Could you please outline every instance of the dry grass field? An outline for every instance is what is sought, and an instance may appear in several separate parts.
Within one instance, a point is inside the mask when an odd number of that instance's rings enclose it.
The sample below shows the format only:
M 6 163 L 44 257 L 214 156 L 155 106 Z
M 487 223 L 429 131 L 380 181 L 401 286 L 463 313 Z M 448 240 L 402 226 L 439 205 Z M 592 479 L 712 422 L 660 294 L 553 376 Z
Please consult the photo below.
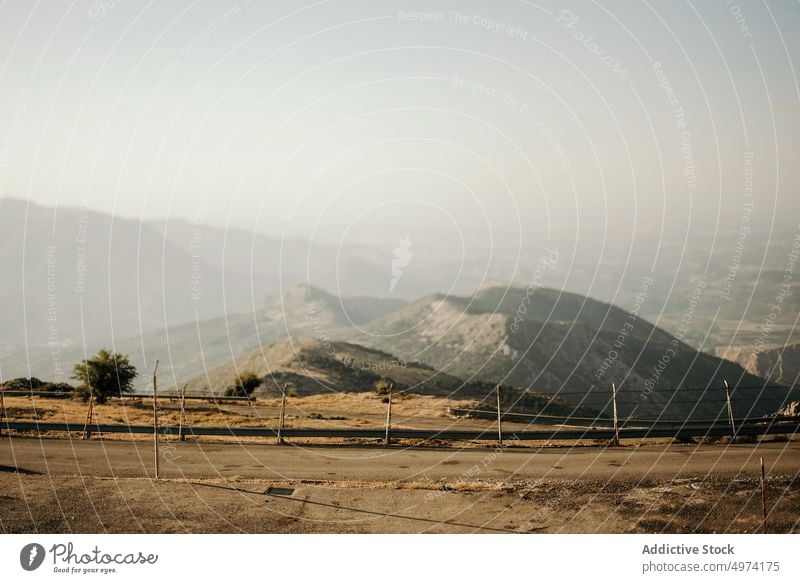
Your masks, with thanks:
M 338 393 L 289 398 L 287 402 L 285 426 L 322 427 L 340 426 L 351 427 L 383 427 L 387 407 L 383 397 L 373 393 Z M 200 426 L 255 426 L 278 427 L 280 398 L 255 399 L 250 403 L 221 403 L 187 400 L 185 408 L 188 424 Z M 83 424 L 87 414 L 87 404 L 77 399 L 54 399 L 35 397 L 5 397 L 6 415 L 9 420 Z M 472 407 L 475 402 L 420 395 L 395 395 L 393 402 L 393 417 L 411 423 L 439 419 L 442 426 L 453 420 L 447 412 L 449 407 Z M 152 399 L 112 399 L 107 404 L 94 404 L 93 421 L 99 424 L 147 425 L 153 422 Z M 175 397 L 159 397 L 159 424 L 164 425 L 178 425 L 180 416 L 180 403 Z

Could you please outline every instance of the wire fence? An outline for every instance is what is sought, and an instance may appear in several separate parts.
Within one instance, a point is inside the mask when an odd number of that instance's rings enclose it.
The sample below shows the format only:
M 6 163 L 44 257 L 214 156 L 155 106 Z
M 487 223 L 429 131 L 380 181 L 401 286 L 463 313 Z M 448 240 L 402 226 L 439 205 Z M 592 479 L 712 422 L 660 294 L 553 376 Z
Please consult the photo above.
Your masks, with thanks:
M 485 395 L 473 408 L 449 408 L 448 428 L 413 428 L 415 417 L 406 416 L 403 427 L 393 427 L 392 407 L 394 391 L 392 386 L 384 400 L 387 405 L 384 427 L 285 427 L 286 408 L 292 406 L 285 390 L 282 395 L 277 425 L 269 425 L 261 414 L 254 414 L 251 419 L 262 424 L 257 427 L 192 425 L 186 401 L 199 401 L 217 405 L 228 403 L 256 408 L 258 401 L 252 397 L 236 396 L 192 395 L 183 393 L 122 395 L 123 400 L 153 399 L 153 424 L 97 423 L 93 417 L 94 403 L 90 399 L 85 422 L 52 423 L 9 419 L 4 403 L 0 401 L 0 430 L 43 433 L 54 432 L 80 432 L 85 439 L 97 434 L 153 434 L 157 444 L 159 435 L 171 435 L 183 440 L 188 436 L 273 437 L 283 444 L 287 438 L 300 437 L 380 439 L 386 446 L 394 439 L 502 441 L 507 438 L 521 441 L 586 440 L 605 440 L 617 446 L 622 439 L 718 437 L 727 436 L 732 440 L 742 437 L 780 433 L 794 436 L 798 430 L 800 417 L 773 415 L 761 416 L 745 415 L 733 416 L 734 403 L 750 404 L 768 388 L 781 395 L 780 402 L 784 404 L 798 391 L 796 386 L 771 385 L 729 387 L 725 384 L 720 387 L 682 387 L 674 391 L 686 395 L 700 395 L 700 399 L 686 399 L 691 405 L 699 402 L 719 404 L 717 416 L 669 418 L 662 415 L 643 417 L 616 414 L 625 394 L 615 388 L 602 394 L 595 386 L 581 396 L 585 399 L 593 391 L 604 398 L 604 405 L 595 416 L 579 415 L 580 405 L 570 413 L 561 415 L 514 410 L 514 404 L 522 399 L 519 391 L 511 395 L 511 407 L 503 402 L 503 387 L 497 386 L 491 395 Z M 160 424 L 159 413 L 164 408 L 157 402 L 158 398 L 175 403 L 180 415 L 178 425 Z M 47 397 L 65 397 L 45 391 L 0 391 L 0 396 Z M 563 406 L 562 395 L 579 394 L 575 391 L 565 391 L 544 397 Z M 465 420 L 491 421 L 480 427 L 463 428 Z M 710 391 L 722 393 L 722 397 L 702 398 Z

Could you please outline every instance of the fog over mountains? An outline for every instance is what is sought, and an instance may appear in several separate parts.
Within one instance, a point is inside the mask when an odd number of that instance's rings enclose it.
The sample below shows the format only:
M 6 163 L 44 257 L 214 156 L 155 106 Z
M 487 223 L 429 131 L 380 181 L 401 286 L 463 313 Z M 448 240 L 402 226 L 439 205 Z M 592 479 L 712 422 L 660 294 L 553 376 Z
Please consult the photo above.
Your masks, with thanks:
M 386 286 L 386 269 L 368 256 L 358 257 L 355 250 L 337 263 L 337 250 L 293 240 L 283 240 L 186 221 L 150 222 L 119 218 L 86 210 L 67 208 L 55 209 L 10 199 L 3 201 L 0 222 L 4 235 L 0 249 L 0 266 L 5 274 L 0 309 L 0 343 L 7 345 L 24 339 L 29 346 L 44 346 L 52 341 L 64 345 L 102 340 L 106 342 L 175 325 L 246 311 L 262 305 L 264 297 L 302 282 L 317 284 L 334 282 L 338 274 L 349 281 L 354 289 L 371 290 L 374 281 Z

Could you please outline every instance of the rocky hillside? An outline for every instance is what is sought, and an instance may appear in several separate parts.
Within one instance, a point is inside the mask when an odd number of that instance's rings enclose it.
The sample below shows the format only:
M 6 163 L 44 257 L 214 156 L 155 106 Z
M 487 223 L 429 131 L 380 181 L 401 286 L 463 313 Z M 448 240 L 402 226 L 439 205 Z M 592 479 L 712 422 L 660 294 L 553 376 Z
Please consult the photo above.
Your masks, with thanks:
M 800 401 L 794 401 L 789 403 L 784 407 L 777 413 L 778 416 L 795 417 L 800 416 Z
M 716 350 L 716 354 L 720 357 L 729 360 L 738 364 L 751 374 L 768 379 L 774 382 L 789 385 L 794 385 L 800 377 L 800 343 L 786 346 L 775 346 L 763 348 L 759 350 L 755 349 L 751 346 L 741 347 L 730 347 Z
M 385 352 L 345 342 L 323 341 L 306 338 L 292 338 L 275 342 L 215 368 L 189 381 L 186 388 L 188 392 L 220 394 L 233 385 L 237 374 L 248 371 L 264 379 L 262 386 L 255 390 L 255 395 L 278 395 L 284 387 L 290 392 L 300 396 L 324 393 L 374 392 L 381 381 L 392 380 L 396 391 L 463 399 L 473 399 L 481 403 L 481 408 L 495 408 L 495 385 L 481 381 L 467 382 L 418 362 L 408 362 Z M 576 407 L 563 399 L 555 399 L 530 391 L 520 391 L 507 386 L 502 393 L 503 409 L 521 412 L 542 412 L 555 415 L 595 416 L 598 412 L 587 407 Z
M 300 395 L 316 394 L 326 392 L 350 392 L 375 391 L 375 381 L 385 378 L 395 381 L 398 390 L 412 390 L 416 392 L 431 394 L 452 394 L 464 388 L 461 380 L 416 363 L 409 363 L 383 352 L 348 343 L 314 339 L 293 337 L 271 343 L 212 369 L 206 374 L 191 379 L 187 386 L 187 391 L 218 393 L 233 385 L 236 374 L 248 370 L 265 379 L 264 384 L 257 390 L 257 394 L 279 394 L 283 386 Z M 473 395 L 476 391 L 475 387 L 470 387 Z
M 622 415 L 632 414 L 639 417 L 660 416 L 672 418 L 715 417 L 723 413 L 724 395 L 722 382 L 755 386 L 764 382 L 736 364 L 696 351 L 671 335 L 636 316 L 613 306 L 577 295 L 541 288 L 534 290 L 495 287 L 483 290 L 471 297 L 429 296 L 391 313 L 367 326 L 366 333 L 350 334 L 351 340 L 396 354 L 406 359 L 425 362 L 443 371 L 465 379 L 507 383 L 566 398 L 608 413 L 612 381 L 618 385 L 619 393 L 618 404 Z M 750 393 L 757 398 L 738 392 L 734 406 L 736 415 L 766 414 L 777 410 L 787 396 L 780 389 Z

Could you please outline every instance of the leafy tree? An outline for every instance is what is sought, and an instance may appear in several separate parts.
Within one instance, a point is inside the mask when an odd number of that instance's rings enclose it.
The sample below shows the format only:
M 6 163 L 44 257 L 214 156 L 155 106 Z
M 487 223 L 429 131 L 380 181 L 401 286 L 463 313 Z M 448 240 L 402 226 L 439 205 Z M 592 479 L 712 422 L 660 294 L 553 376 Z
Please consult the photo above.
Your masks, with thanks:
M 79 394 L 87 401 L 92 393 L 97 403 L 104 403 L 109 397 L 116 396 L 132 391 L 133 380 L 137 375 L 135 367 L 129 363 L 128 356 L 102 349 L 93 358 L 87 359 L 75 365 L 72 378 L 81 383 L 78 389 Z

